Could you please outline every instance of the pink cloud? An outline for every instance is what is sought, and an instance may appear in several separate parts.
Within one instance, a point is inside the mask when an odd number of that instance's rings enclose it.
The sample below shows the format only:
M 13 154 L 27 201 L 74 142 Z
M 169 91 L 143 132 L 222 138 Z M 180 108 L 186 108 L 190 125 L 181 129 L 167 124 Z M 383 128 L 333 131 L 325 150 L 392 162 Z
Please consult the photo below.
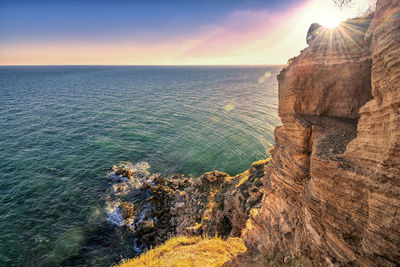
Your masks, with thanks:
M 192 47 L 185 51 L 182 55 L 183 58 L 190 57 L 215 56 L 221 55 L 232 56 L 255 47 L 268 46 L 272 46 L 279 42 L 290 29 L 290 25 L 284 23 L 293 18 L 297 8 L 296 9 L 280 13 L 273 13 L 267 10 L 262 10 L 258 11 L 252 10 L 247 10 L 232 12 L 221 25 L 215 25 L 213 29 L 211 26 L 209 32 L 197 37 L 198 42 Z

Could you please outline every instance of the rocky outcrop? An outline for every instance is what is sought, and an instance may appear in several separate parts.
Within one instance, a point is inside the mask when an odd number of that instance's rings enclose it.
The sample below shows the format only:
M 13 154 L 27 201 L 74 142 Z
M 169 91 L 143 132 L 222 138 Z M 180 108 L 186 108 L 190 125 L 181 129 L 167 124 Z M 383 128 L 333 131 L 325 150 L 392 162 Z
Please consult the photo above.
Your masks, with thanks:
M 143 183 L 142 190 L 148 191 L 150 196 L 148 202 L 152 204 L 152 209 L 146 214 L 146 218 L 155 218 L 153 231 L 143 235 L 139 232 L 146 244 L 153 245 L 160 244 L 172 236 L 183 235 L 188 236 L 199 235 L 233 237 L 239 237 L 245 226 L 250 213 L 253 208 L 259 208 L 262 195 L 261 189 L 262 185 L 261 179 L 264 175 L 265 166 L 269 163 L 269 159 L 253 163 L 249 170 L 234 177 L 223 172 L 215 171 L 206 173 L 195 179 L 186 177 L 182 175 L 174 175 L 166 178 L 158 176 L 149 183 Z
M 400 2 L 395 0 L 378 0 L 377 9 L 374 16 L 351 20 L 341 24 L 339 28 L 330 30 L 319 27 L 313 30 L 313 37 L 308 47 L 279 74 L 279 112 L 283 125 L 274 130 L 276 145 L 272 152 L 272 157 L 264 178 L 264 194 L 261 208 L 251 216 L 242 235 L 249 247 L 263 255 L 272 256 L 283 262 L 288 255 L 300 255 L 304 264 L 375 266 L 394 266 L 400 263 L 400 64 Z M 240 257 L 232 264 L 240 264 Z
M 309 28 L 308 33 L 307 31 L 307 36 L 306 40 L 307 44 L 311 44 L 312 41 L 318 36 L 319 30 L 320 30 L 322 26 L 321 25 L 317 23 L 313 23 Z
M 113 181 L 113 190 L 109 197 L 109 221 L 133 235 L 137 237 L 136 246 L 139 253 L 147 248 L 162 244 L 172 237 L 181 235 L 190 236 L 198 235 L 209 236 L 239 237 L 253 208 L 259 208 L 262 196 L 262 184 L 261 179 L 265 174 L 265 167 L 270 160 L 262 160 L 252 164 L 250 169 L 233 177 L 224 172 L 214 171 L 206 173 L 196 179 L 176 174 L 168 177 L 164 177 L 158 174 L 151 174 L 147 172 L 147 167 L 140 163 L 135 165 L 123 162 L 113 167 L 109 174 Z M 126 201 L 135 201 L 135 204 Z

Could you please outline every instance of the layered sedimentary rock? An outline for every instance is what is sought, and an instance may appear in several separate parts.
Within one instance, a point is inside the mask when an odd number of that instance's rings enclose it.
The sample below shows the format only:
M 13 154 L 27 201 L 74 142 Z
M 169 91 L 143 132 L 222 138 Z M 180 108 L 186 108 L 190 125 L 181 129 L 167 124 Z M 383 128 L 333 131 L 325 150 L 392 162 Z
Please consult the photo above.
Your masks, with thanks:
M 330 30 L 314 26 L 308 47 L 283 70 L 278 77 L 279 85 L 279 112 L 283 125 L 275 129 L 275 146 L 270 164 L 266 166 L 264 181 L 264 193 L 261 209 L 250 218 L 242 236 L 250 247 L 264 255 L 270 255 L 282 261 L 289 255 L 301 255 L 303 262 L 308 264 L 373 266 L 377 265 L 394 266 L 400 262 L 400 2 L 396 0 L 379 0 L 374 16 L 351 20 L 341 24 L 338 29 Z M 240 264 L 240 259 L 231 264 Z
M 372 45 L 371 50 L 373 62 L 372 73 L 372 89 L 373 99 L 360 109 L 360 119 L 358 125 L 357 137 L 349 144 L 344 156 L 355 163 L 356 169 L 353 179 L 361 180 L 365 185 L 367 189 L 366 201 L 368 206 L 368 214 L 361 242 L 362 251 L 370 258 L 374 258 L 379 263 L 395 262 L 400 263 L 400 136 L 400 1 L 379 1 L 377 10 L 369 33 L 372 38 Z

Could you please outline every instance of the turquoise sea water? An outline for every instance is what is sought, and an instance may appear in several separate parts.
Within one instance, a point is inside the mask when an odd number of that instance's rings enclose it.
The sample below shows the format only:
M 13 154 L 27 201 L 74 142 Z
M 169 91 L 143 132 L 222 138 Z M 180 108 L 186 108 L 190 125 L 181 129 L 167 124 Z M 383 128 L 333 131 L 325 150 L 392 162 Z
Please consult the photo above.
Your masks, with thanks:
M 273 144 L 273 130 L 280 122 L 277 113 L 278 97 L 276 76 L 281 67 L 150 67 L 128 66 L 36 66 L 32 67 L 0 67 L 0 266 L 80 266 L 84 261 L 87 265 L 107 266 L 123 254 L 129 256 L 131 245 L 128 240 L 118 237 L 118 229 L 111 230 L 105 221 L 105 192 L 109 184 L 106 174 L 109 168 L 120 161 L 147 162 L 151 165 L 151 172 L 159 172 L 165 175 L 176 173 L 198 176 L 203 172 L 217 169 L 233 175 L 246 170 L 253 161 L 268 157 L 268 150 Z

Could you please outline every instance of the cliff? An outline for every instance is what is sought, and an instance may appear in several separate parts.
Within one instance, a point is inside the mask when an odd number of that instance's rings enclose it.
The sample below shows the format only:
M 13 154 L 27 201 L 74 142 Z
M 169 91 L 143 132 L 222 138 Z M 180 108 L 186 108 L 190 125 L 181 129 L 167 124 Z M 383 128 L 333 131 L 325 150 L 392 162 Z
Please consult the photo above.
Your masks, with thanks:
M 348 20 L 332 31 L 313 23 L 307 35 L 308 46 L 298 57 L 291 59 L 278 76 L 279 86 L 279 113 L 283 125 L 275 129 L 275 146 L 271 153 L 271 159 L 256 163 L 247 171 L 234 177 L 218 172 L 208 173 L 193 181 L 182 176 L 154 179 L 152 183 L 144 185 L 143 190 L 150 192 L 153 211 L 149 216 L 157 217 L 161 223 L 151 231 L 150 244 L 160 244 L 172 235 L 213 235 L 241 237 L 246 242 L 247 252 L 233 258 L 226 266 L 263 266 L 277 262 L 292 263 L 294 259 L 304 265 L 355 266 L 397 266 L 400 262 L 400 2 L 396 0 L 378 0 L 376 12 L 366 17 Z
M 400 86 L 400 2 L 395 0 L 380 0 L 374 16 L 344 22 L 336 29 L 330 30 L 319 27 L 316 35 L 307 48 L 279 74 L 279 112 L 283 125 L 274 130 L 276 145 L 272 153 L 271 163 L 266 167 L 264 180 L 265 188 L 261 209 L 251 220 L 252 228 L 246 230 L 243 236 L 249 246 L 266 255 L 274 255 L 283 261 L 285 256 L 295 253 L 301 254 L 305 262 L 324 265 L 393 266 L 400 263 Z

